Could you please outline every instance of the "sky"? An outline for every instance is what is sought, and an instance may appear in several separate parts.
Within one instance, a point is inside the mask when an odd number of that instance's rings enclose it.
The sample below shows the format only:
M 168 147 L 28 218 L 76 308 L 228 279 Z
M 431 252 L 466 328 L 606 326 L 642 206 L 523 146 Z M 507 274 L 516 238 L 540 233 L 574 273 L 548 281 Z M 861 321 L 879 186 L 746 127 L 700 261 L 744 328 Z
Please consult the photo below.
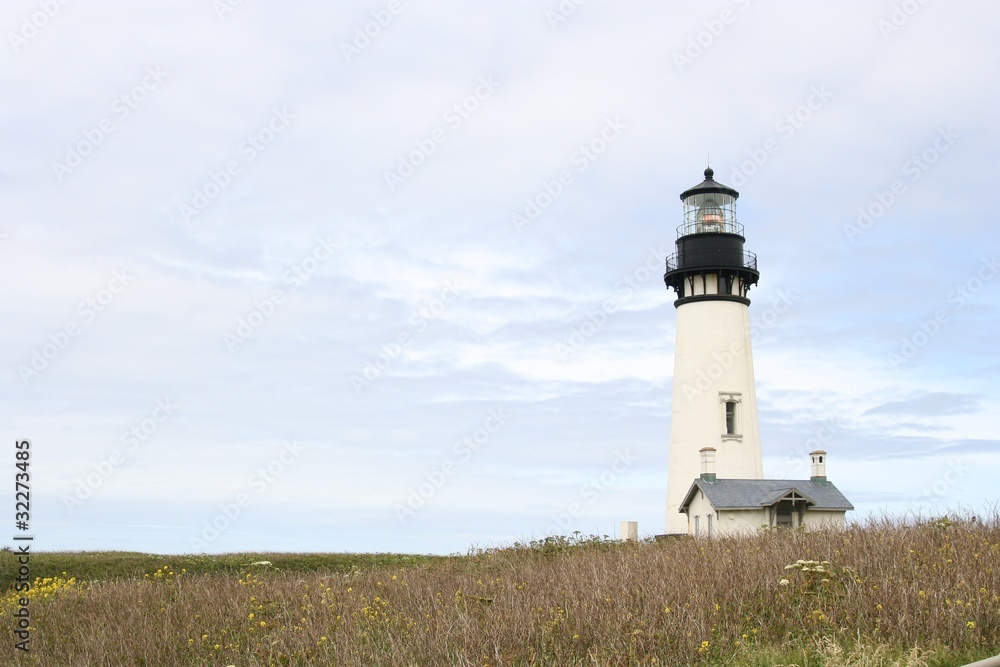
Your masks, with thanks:
M 287 3 L 263 0 L 179 0 L 133 3 L 8 0 L 0 11 L 0 192 L 1 422 L 7 443 L 30 441 L 30 526 L 0 539 L 31 533 L 35 550 L 117 549 L 161 553 L 260 551 L 452 553 L 569 533 L 617 535 L 620 520 L 637 520 L 642 537 L 663 532 L 676 310 L 661 277 L 683 213 L 678 193 L 700 182 L 709 161 L 718 181 L 740 190 L 737 213 L 762 276 L 749 295 L 765 477 L 805 479 L 811 448 L 829 451 L 828 476 L 857 507 L 851 517 L 995 511 L 999 493 L 1000 272 L 995 192 L 1000 55 L 994 38 L 1000 7 L 984 0 L 815 3 L 739 0 L 686 3 L 562 1 Z M 7 444 L 3 468 L 13 484 L 17 449 Z

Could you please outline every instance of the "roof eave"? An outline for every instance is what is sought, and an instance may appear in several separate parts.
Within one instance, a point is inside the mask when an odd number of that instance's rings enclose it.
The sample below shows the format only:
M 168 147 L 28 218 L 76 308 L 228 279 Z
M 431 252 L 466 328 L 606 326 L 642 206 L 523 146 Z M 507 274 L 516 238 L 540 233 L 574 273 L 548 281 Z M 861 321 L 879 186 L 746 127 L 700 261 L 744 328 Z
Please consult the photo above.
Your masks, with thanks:
M 695 489 L 700 489 L 699 481 L 701 481 L 699 477 L 693 481 L 679 506 L 678 513 L 686 513 L 687 508 L 693 499 L 693 496 Z

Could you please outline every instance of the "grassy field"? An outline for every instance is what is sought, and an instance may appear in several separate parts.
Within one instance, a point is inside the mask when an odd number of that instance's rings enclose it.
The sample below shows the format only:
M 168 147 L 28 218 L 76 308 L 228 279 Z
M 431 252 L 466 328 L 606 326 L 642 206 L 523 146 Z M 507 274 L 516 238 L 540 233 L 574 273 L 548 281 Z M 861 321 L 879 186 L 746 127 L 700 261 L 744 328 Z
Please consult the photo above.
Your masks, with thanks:
M 246 570 L 250 562 L 271 561 L 274 570 L 296 573 L 347 573 L 355 570 L 394 567 L 407 567 L 446 560 L 446 557 L 385 554 L 318 554 L 250 553 L 241 554 L 164 556 L 132 552 L 42 552 L 31 555 L 31 578 L 73 577 L 79 582 L 120 579 L 141 579 L 164 567 L 192 576 L 206 574 L 237 575 Z M 0 557 L 0 590 L 8 591 L 12 588 L 17 574 L 16 558 L 5 552 Z
M 43 577 L 32 590 L 32 652 L 14 650 L 13 625 L 18 596 L 9 591 L 0 604 L 5 626 L 0 665 L 94 666 L 429 665 L 703 665 L 768 666 L 955 666 L 1000 653 L 1000 517 L 985 520 L 931 521 L 908 524 L 887 519 L 841 532 L 766 532 L 754 537 L 711 540 L 675 539 L 652 543 L 622 544 L 592 539 L 556 539 L 448 558 L 388 555 L 318 555 L 254 554 L 166 557 L 127 553 L 39 554 L 32 559 L 33 575 Z M 14 555 L 3 553 L 0 574 L 9 588 L 15 570 Z

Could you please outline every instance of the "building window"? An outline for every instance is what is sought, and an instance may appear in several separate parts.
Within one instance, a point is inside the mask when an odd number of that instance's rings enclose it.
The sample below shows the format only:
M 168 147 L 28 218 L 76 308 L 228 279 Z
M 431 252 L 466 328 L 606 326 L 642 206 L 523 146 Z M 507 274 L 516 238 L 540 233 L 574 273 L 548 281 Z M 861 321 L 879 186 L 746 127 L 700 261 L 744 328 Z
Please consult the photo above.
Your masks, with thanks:
M 719 398 L 721 406 L 722 420 L 722 439 L 741 441 L 743 436 L 740 433 L 740 413 L 741 393 L 737 392 L 719 392 Z
M 694 518 L 694 533 L 695 537 L 698 537 L 700 533 L 700 518 L 697 514 Z
M 711 537 L 713 536 L 713 515 L 709 514 L 707 517 L 707 528 L 708 536 Z

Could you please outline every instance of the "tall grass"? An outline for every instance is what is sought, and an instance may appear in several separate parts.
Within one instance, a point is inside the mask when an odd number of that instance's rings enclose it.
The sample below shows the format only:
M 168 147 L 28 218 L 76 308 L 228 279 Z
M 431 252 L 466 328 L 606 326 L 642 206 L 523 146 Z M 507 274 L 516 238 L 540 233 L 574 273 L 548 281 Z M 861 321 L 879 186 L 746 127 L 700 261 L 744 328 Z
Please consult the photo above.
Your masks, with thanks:
M 669 665 L 957 665 L 1000 652 L 1000 519 L 904 523 L 886 518 L 840 532 L 773 532 L 752 537 L 709 540 L 677 539 L 654 543 L 622 544 L 593 540 L 552 540 L 429 563 L 336 573 L 277 571 L 269 565 L 246 565 L 244 573 L 174 574 L 91 582 L 33 602 L 34 647 L 29 656 L 17 655 L 11 639 L 0 645 L 0 663 L 70 667 L 86 665 L 214 665 Z

